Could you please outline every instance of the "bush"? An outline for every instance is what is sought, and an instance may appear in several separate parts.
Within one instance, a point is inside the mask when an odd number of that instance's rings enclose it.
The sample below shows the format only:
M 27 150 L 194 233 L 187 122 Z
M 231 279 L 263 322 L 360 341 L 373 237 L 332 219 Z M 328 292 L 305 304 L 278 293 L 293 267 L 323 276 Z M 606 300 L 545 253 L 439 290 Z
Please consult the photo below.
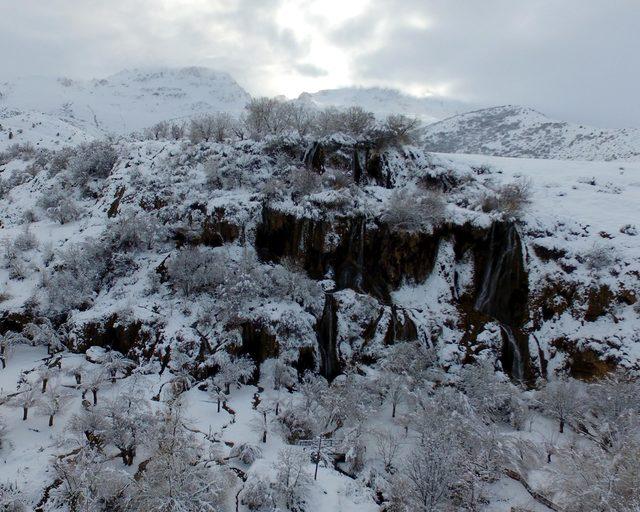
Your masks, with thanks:
M 19 144 L 17 143 L 9 146 L 4 152 L 0 152 L 0 165 L 5 165 L 11 161 L 17 159 L 25 161 L 30 159 L 36 156 L 36 150 L 34 146 L 30 143 Z
M 205 162 L 204 167 L 205 178 L 208 187 L 213 190 L 232 190 L 242 187 L 242 169 L 234 165 L 229 165 L 218 158 L 214 157 Z
M 322 175 L 322 182 L 325 187 L 334 189 L 335 190 L 339 190 L 345 188 L 347 188 L 353 184 L 353 181 L 350 175 L 345 172 L 339 170 L 331 169 Z
M 225 276 L 224 270 L 226 265 L 221 256 L 211 252 L 206 252 L 197 247 L 187 247 L 182 249 L 168 261 L 168 273 L 171 283 L 185 295 L 187 296 L 195 292 L 201 292 L 214 289 L 224 282 Z
M 321 177 L 317 174 L 311 171 L 305 170 L 295 171 L 291 179 L 291 189 L 294 197 L 303 197 L 317 192 L 321 190 Z
M 110 143 L 101 141 L 93 141 L 95 142 L 85 143 L 80 145 L 73 156 L 69 159 L 68 166 L 72 176 L 81 183 L 85 183 L 92 179 L 103 179 L 108 177 L 117 161 L 118 157 L 117 153 Z
M 271 511 L 275 509 L 275 502 L 272 489 L 269 483 L 257 475 L 251 475 L 248 479 L 239 495 L 240 503 L 252 511 Z
M 511 183 L 500 185 L 494 189 L 494 194 L 489 194 L 484 197 L 482 204 L 482 210 L 486 212 L 496 211 L 508 217 L 517 218 L 522 215 L 531 201 L 531 181 L 524 179 L 519 179 Z
M 16 236 L 13 242 L 15 248 L 20 251 L 26 251 L 34 249 L 38 247 L 38 242 L 36 237 L 29 229 L 25 229 L 23 232 Z
M 106 240 L 112 251 L 125 252 L 146 249 L 150 249 L 158 237 L 160 233 L 161 228 L 156 218 L 151 215 L 144 213 L 129 212 L 120 215 L 117 219 L 110 223 L 106 231 Z
M 446 204 L 441 194 L 429 191 L 421 192 L 404 189 L 397 189 L 391 194 L 382 217 L 383 221 L 388 224 L 392 231 L 416 231 L 429 230 L 443 222 L 446 211 Z
M 615 263 L 615 258 L 613 248 L 595 244 L 585 254 L 583 259 L 588 269 L 599 270 L 612 265 Z
M 51 207 L 46 210 L 49 217 L 63 225 L 78 220 L 82 214 L 82 209 L 77 204 L 73 198 L 69 197 L 65 197 L 55 206 Z
M 246 465 L 250 465 L 254 463 L 258 459 L 262 458 L 262 450 L 257 446 L 253 444 L 249 443 L 240 443 L 233 446 L 229 454 L 230 458 L 236 458 Z

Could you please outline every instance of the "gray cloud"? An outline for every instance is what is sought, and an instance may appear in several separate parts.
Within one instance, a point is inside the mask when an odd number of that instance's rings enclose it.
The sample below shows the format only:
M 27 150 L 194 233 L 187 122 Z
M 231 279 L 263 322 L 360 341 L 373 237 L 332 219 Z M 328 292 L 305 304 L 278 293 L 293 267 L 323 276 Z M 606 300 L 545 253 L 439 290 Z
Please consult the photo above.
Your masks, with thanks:
M 640 49 L 640 11 L 636 0 L 528 0 L 522 3 L 511 0 L 367 0 L 367 5 L 349 19 L 335 21 L 337 11 L 348 6 L 340 2 L 313 0 L 164 0 L 47 0 L 0 2 L 0 45 L 3 49 L 1 78 L 25 74 L 66 75 L 82 78 L 106 75 L 126 67 L 162 65 L 204 65 L 229 71 L 249 91 L 256 94 L 277 94 L 282 84 L 297 84 L 308 89 L 347 85 L 377 85 L 398 87 L 408 91 L 431 90 L 486 105 L 512 103 L 530 105 L 554 117 L 605 126 L 640 125 L 640 102 L 636 97 L 640 75 L 637 54 Z M 332 69 L 333 58 L 317 59 L 325 46 L 329 54 L 342 58 L 342 72 Z M 298 18 L 282 23 L 294 9 L 306 26 L 297 26 Z

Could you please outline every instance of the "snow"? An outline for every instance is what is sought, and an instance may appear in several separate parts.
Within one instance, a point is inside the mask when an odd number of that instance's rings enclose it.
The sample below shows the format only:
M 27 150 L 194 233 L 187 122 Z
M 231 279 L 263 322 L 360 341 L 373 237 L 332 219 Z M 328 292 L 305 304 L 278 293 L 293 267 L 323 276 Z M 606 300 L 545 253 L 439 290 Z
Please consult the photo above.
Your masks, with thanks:
M 381 118 L 391 114 L 402 114 L 417 118 L 426 124 L 432 123 L 472 109 L 472 105 L 453 99 L 434 95 L 421 97 L 405 94 L 393 89 L 378 88 L 374 87 L 368 88 L 349 87 L 343 88 L 324 90 L 313 93 L 306 92 L 301 94 L 299 99 L 322 108 L 329 107 L 346 108 L 352 106 L 359 106 L 368 111 L 372 112 Z
M 464 153 L 478 153 L 490 155 L 503 156 L 577 160 L 640 160 L 640 128 L 608 129 L 592 127 L 553 120 L 530 108 L 509 105 L 463 113 L 427 126 L 424 131 L 424 140 L 427 148 L 432 151 Z
M 0 133 L 0 149 L 8 143 L 8 128 L 20 129 L 35 123 L 37 129 L 32 138 L 42 137 L 46 139 L 68 141 L 108 134 L 124 135 L 149 127 L 158 122 L 171 120 L 182 121 L 199 114 L 222 111 L 239 114 L 251 97 L 227 74 L 204 68 L 164 68 L 127 70 L 105 78 L 86 81 L 77 81 L 64 78 L 32 77 L 19 79 L 13 82 L 0 83 L 0 124 L 5 126 L 4 132 Z

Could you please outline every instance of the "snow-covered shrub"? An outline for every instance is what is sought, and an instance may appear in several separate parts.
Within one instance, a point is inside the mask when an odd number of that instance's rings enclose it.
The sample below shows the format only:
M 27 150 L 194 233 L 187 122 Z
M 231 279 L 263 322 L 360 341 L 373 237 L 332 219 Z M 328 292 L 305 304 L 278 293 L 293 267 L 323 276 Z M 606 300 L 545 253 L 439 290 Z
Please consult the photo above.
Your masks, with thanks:
M 218 466 L 209 466 L 202 460 L 203 448 L 194 436 L 185 429 L 180 411 L 170 410 L 160 415 L 157 420 L 156 429 L 150 437 L 154 442 L 155 448 L 141 475 L 132 481 L 125 492 L 126 510 L 133 512 L 146 512 L 150 510 L 192 512 L 217 512 L 224 507 L 225 492 L 230 488 L 230 474 Z
M 322 184 L 327 188 L 331 188 L 337 190 L 350 187 L 353 183 L 351 176 L 345 172 L 338 170 L 334 169 L 330 169 L 322 175 Z
M 485 195 L 482 201 L 482 211 L 489 212 L 495 211 L 509 218 L 518 218 L 523 214 L 530 203 L 532 193 L 530 180 L 521 178 L 513 182 L 495 186 L 493 190 Z
M 68 510 L 106 512 L 124 509 L 123 492 L 129 484 L 131 477 L 123 471 L 113 468 L 97 448 L 83 447 L 75 457 L 57 458 L 53 461 L 52 465 L 55 476 L 60 481 L 60 485 L 53 487 L 50 493 L 46 510 L 51 511 L 59 510 L 64 511 Z
M 538 391 L 537 399 L 543 411 L 557 420 L 559 428 L 559 433 L 563 433 L 566 423 L 574 420 L 579 413 L 583 402 L 581 398 L 585 392 L 583 386 L 579 381 L 569 378 L 563 378 L 550 381 Z
M 8 181 L 9 180 L 1 179 L 0 177 L 0 200 L 4 199 L 8 194 L 12 187 L 10 185 Z
M 30 143 L 19 144 L 21 143 L 16 143 L 11 145 L 4 151 L 0 153 L 0 165 L 5 165 L 11 161 L 18 159 L 26 161 L 36 156 L 36 148 Z
M 242 169 L 235 165 L 229 165 L 231 164 L 216 157 L 213 157 L 205 162 L 204 167 L 205 178 L 208 187 L 214 190 L 218 189 L 231 190 L 241 187 L 243 183 Z
M 272 488 L 269 482 L 263 478 L 254 474 L 251 474 L 244 485 L 239 495 L 240 503 L 252 511 L 265 512 L 269 512 L 274 510 L 276 506 Z
M 587 268 L 594 270 L 600 270 L 604 268 L 609 267 L 615 263 L 615 254 L 613 248 L 605 245 L 594 244 L 583 256 Z
M 74 154 L 69 160 L 68 167 L 71 174 L 79 183 L 83 184 L 92 179 L 103 179 L 109 176 L 118 158 L 117 153 L 110 142 L 98 141 L 86 143 L 79 145 Z
M 627 224 L 620 228 L 620 232 L 624 234 L 626 234 L 630 236 L 636 236 L 640 233 L 638 229 L 635 225 L 631 224 Z
M 250 465 L 254 463 L 258 459 L 262 458 L 262 451 L 259 447 L 254 444 L 248 443 L 238 443 L 233 446 L 230 452 L 229 457 L 236 458 L 246 465 Z
M 143 134 L 144 138 L 152 140 L 157 140 L 168 139 L 170 136 L 170 124 L 166 121 L 161 121 L 143 130 Z
M 391 230 L 398 231 L 416 231 L 429 230 L 442 223 L 445 217 L 446 205 L 442 195 L 432 191 L 412 191 L 405 188 L 392 191 L 381 219 L 388 224 Z
M 421 123 L 417 118 L 411 118 L 401 114 L 394 114 L 387 116 L 384 122 L 375 127 L 370 127 L 370 137 L 375 145 L 380 149 L 384 149 L 390 147 L 400 148 L 405 145 L 409 145 L 416 144 L 419 140 L 420 133 L 419 130 Z
M 280 265 L 276 265 L 268 271 L 269 277 L 270 295 L 274 296 L 282 300 L 291 300 L 303 306 L 311 306 L 316 313 L 318 308 L 323 306 L 320 303 L 323 296 L 323 292 L 319 283 L 308 277 L 302 268 L 294 262 L 285 258 Z
M 225 271 L 226 263 L 221 255 L 195 247 L 184 247 L 170 258 L 167 264 L 168 275 L 171 283 L 185 295 L 214 289 L 225 281 Z
M 261 191 L 264 195 L 266 200 L 268 203 L 279 200 L 283 199 L 286 187 L 284 183 L 277 178 L 272 177 L 266 180 L 262 186 Z
M 38 248 L 38 241 L 35 235 L 27 228 L 19 234 L 14 238 L 13 243 L 14 247 L 19 251 L 27 251 Z
M 57 205 L 51 207 L 46 210 L 47 214 L 51 219 L 56 221 L 63 225 L 77 220 L 81 217 L 83 210 L 72 197 L 63 197 Z
M 85 307 L 90 304 L 94 294 L 98 290 L 100 282 L 104 279 L 110 255 L 108 254 L 104 245 L 93 240 L 89 240 L 83 243 L 72 245 L 59 254 L 60 263 L 46 273 L 43 282 L 43 287 L 48 297 L 48 306 L 51 311 L 56 312 Z
M 108 225 L 105 231 L 106 235 L 106 240 L 113 251 L 124 252 L 146 249 L 151 249 L 154 243 L 159 237 L 161 233 L 161 227 L 156 217 L 144 212 L 129 211 L 121 214 L 113 221 Z
M 0 510 L 3 512 L 26 512 L 29 510 L 27 506 L 27 499 L 16 485 L 8 482 L 0 483 Z
M 313 439 L 315 432 L 317 423 L 309 414 L 310 410 L 296 407 L 289 407 L 276 418 L 281 426 L 284 435 L 288 442 L 294 443 L 300 440 Z
M 49 163 L 49 174 L 51 177 L 56 175 L 62 171 L 68 168 L 70 159 L 75 155 L 75 149 L 70 147 L 65 147 L 53 153 L 53 155 Z
M 262 97 L 252 99 L 245 107 L 247 112 L 244 120 L 247 130 L 254 138 L 259 139 L 267 135 L 272 135 L 282 133 L 287 127 L 287 113 L 283 102 L 278 99 Z
M 316 131 L 319 135 L 323 136 L 330 135 L 334 133 L 344 133 L 357 138 L 364 138 L 370 134 L 375 125 L 376 120 L 374 114 L 365 110 L 358 106 L 353 106 L 346 109 L 340 110 L 334 107 L 329 107 L 322 110 L 318 113 L 315 121 Z
M 7 245 L 5 251 L 5 265 L 9 269 L 9 273 L 12 278 L 23 279 L 28 275 L 31 266 L 29 257 L 23 253 L 38 248 L 38 243 L 37 239 L 33 233 L 26 229 Z
M 311 171 L 302 169 L 295 171 L 291 177 L 291 188 L 293 196 L 298 198 L 307 196 L 321 190 L 321 178 L 318 174 Z

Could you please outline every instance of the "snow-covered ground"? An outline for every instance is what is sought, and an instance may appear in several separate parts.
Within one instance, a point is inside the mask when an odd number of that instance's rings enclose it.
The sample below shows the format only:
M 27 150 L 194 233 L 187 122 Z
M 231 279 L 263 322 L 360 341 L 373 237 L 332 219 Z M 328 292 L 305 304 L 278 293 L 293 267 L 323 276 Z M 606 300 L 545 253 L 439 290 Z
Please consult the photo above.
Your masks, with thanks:
M 412 473 L 438 461 L 449 506 L 458 500 L 485 512 L 520 509 L 545 512 L 544 499 L 567 503 L 572 496 L 557 483 L 571 478 L 570 461 L 598 446 L 600 404 L 588 399 L 611 389 L 567 381 L 572 390 L 564 434 L 557 433 L 560 396 L 511 384 L 503 371 L 503 330 L 496 319 L 477 318 L 479 311 L 464 309 L 463 296 L 474 293 L 479 269 L 471 250 L 462 251 L 455 230 L 465 230 L 478 252 L 492 226 L 508 223 L 521 239 L 530 297 L 523 334 L 528 341 L 536 377 L 553 379 L 571 371 L 575 353 L 591 349 L 596 358 L 633 375 L 640 367 L 639 313 L 640 275 L 640 163 L 519 159 L 457 154 L 429 154 L 419 147 L 386 148 L 383 163 L 391 190 L 375 180 L 354 184 L 350 157 L 358 154 L 355 139 L 342 133 L 321 140 L 331 153 L 323 178 L 302 169 L 301 159 L 312 140 L 293 136 L 219 142 L 122 139 L 65 152 L 15 151 L 0 168 L 0 237 L 4 247 L 0 281 L 0 316 L 6 368 L 0 369 L 1 481 L 18 486 L 30 507 L 44 499 L 47 510 L 69 510 L 62 494 L 69 482 L 60 476 L 91 455 L 88 467 L 115 478 L 105 488 L 124 482 L 119 498 L 135 504 L 134 487 L 149 493 L 162 482 L 145 480 L 167 453 L 153 442 L 178 414 L 180 437 L 193 442 L 181 474 L 227 477 L 220 509 L 247 512 L 250 492 L 289 509 L 373 512 L 392 502 L 406 512 L 417 502 L 403 502 Z M 366 236 L 378 236 L 396 202 L 412 224 L 408 231 L 386 232 L 408 248 L 434 249 L 434 265 L 422 282 L 400 279 L 387 296 L 362 286 L 363 275 L 339 290 L 336 269 L 318 271 L 306 256 L 328 257 L 337 246 L 355 253 L 348 263 L 363 273 Z M 102 433 L 92 410 L 105 416 L 133 394 L 137 408 L 122 421 L 149 410 L 130 466 L 121 462 L 120 431 Z M 54 149 L 84 140 L 71 123 L 59 134 L 43 114 L 34 125 L 17 113 L 6 118 L 15 140 Z M 259 258 L 258 230 L 268 220 L 277 226 L 291 219 L 290 238 L 300 233 L 299 245 L 281 259 Z M 440 216 L 416 219 L 407 197 L 419 203 L 427 197 Z M 314 480 L 313 451 L 321 433 L 331 446 Z M 297 468 L 306 485 L 285 490 L 279 481 L 287 468 Z M 330 383 L 317 375 L 331 362 L 326 350 L 336 350 L 340 374 Z M 167 77 L 134 73 L 112 80 L 148 84 Z M 500 204 L 515 183 L 522 195 L 515 211 Z M 24 422 L 19 401 L 31 391 L 37 399 Z M 603 461 L 634 452 L 625 448 L 604 452 Z M 241 461 L 236 452 L 246 444 L 256 459 Z M 44 374 L 58 393 L 39 393 Z M 48 427 L 52 398 L 63 404 Z M 71 369 L 81 364 L 85 384 L 78 384 Z M 259 381 L 251 381 L 254 361 L 262 363 Z M 97 405 L 93 405 L 90 379 L 97 377 Z M 180 80 L 210 80 L 198 72 Z M 136 363 L 123 362 L 116 346 Z M 99 128 L 118 125 L 112 117 Z M 145 123 L 167 111 L 159 108 Z M 45 343 L 58 352 L 48 356 Z
M 550 119 L 541 113 L 529 108 L 518 106 L 501 106 L 459 114 L 425 127 L 425 142 L 429 150 L 456 153 L 476 153 L 512 157 L 600 161 L 605 160 L 640 160 L 640 132 L 639 128 L 607 129 L 576 124 Z

